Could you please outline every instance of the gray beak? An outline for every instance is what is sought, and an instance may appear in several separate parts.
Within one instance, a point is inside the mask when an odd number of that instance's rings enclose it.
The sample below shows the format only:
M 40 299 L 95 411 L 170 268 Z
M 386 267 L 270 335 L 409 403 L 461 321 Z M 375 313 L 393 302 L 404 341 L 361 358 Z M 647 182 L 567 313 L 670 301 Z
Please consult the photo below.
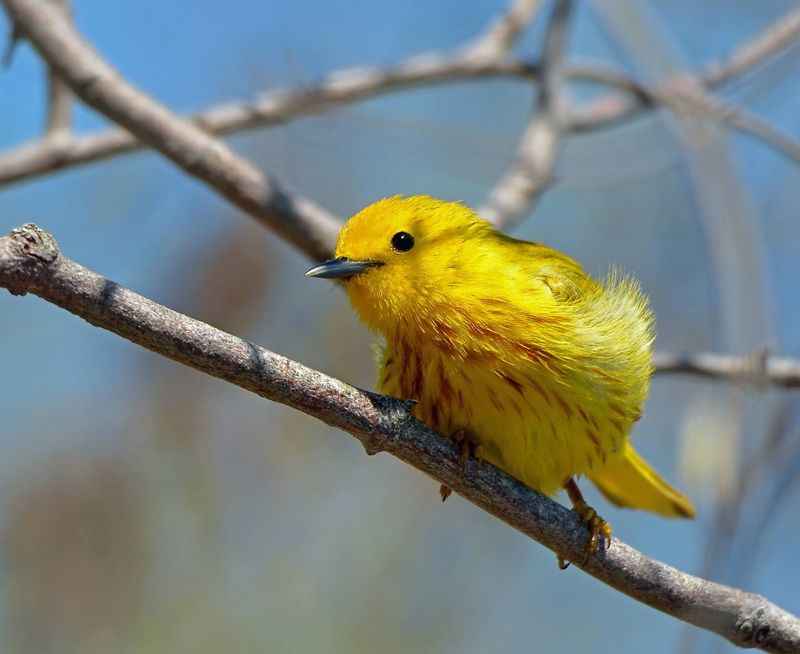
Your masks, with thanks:
M 370 268 L 382 265 L 382 262 L 354 261 L 342 256 L 338 258 L 329 260 L 307 271 L 304 276 L 331 279 L 343 279 L 361 273 Z

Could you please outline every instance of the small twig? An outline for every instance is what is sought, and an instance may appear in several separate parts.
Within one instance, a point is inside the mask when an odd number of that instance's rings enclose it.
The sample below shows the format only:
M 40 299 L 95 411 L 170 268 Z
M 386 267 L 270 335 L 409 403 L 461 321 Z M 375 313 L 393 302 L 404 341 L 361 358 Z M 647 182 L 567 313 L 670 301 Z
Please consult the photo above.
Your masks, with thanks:
M 791 10 L 776 20 L 761 31 L 753 38 L 734 49 L 731 53 L 704 66 L 698 75 L 703 85 L 714 87 L 722 85 L 752 70 L 794 43 L 800 35 L 800 7 Z
M 471 55 L 480 58 L 497 60 L 507 53 L 517 39 L 532 20 L 542 5 L 542 0 L 511 0 L 511 4 L 506 12 L 493 21 L 488 27 L 467 49 Z
M 465 466 L 458 448 L 452 442 L 411 417 L 406 402 L 362 391 L 307 367 L 155 303 L 62 256 L 53 238 L 33 225 L 27 225 L 0 239 L 0 285 L 17 295 L 31 293 L 150 350 L 267 398 L 293 407 L 352 434 L 361 441 L 368 453 L 388 452 L 444 484 L 478 506 L 567 559 L 582 561 L 587 533 L 574 513 L 490 465 L 469 459 Z M 800 651 L 800 620 L 758 595 L 695 577 L 648 557 L 615 538 L 611 547 L 592 556 L 582 569 L 612 587 L 652 607 L 700 627 L 713 631 L 742 647 L 757 647 L 768 652 L 790 653 Z
M 69 139 L 72 128 L 72 95 L 70 89 L 51 65 L 47 67 L 47 113 L 45 131 L 45 139 L 51 142 L 62 143 Z M 66 19 L 70 19 L 70 0 L 49 0 L 57 10 L 61 11 Z
M 565 81 L 564 62 L 568 30 L 573 4 L 572 0 L 558 0 L 553 10 L 547 30 L 540 65 L 540 84 L 535 108 L 529 125 L 522 136 L 517 160 L 490 193 L 487 201 L 477 211 L 500 228 L 509 228 L 531 211 L 536 200 L 544 189 L 551 183 L 560 140 L 568 114 L 564 85 Z
M 52 68 L 48 68 L 47 75 L 48 96 L 47 101 L 47 114 L 45 128 L 45 140 L 51 142 L 58 142 L 62 143 L 69 138 L 72 127 L 72 104 L 71 93 L 68 87 Z
M 283 124 L 298 118 L 386 93 L 420 86 L 498 77 L 533 81 L 539 77 L 539 65 L 513 60 L 493 61 L 474 56 L 463 50 L 454 54 L 428 55 L 412 57 L 387 68 L 363 68 L 343 70 L 311 87 L 273 92 L 263 98 L 250 102 L 231 102 L 217 105 L 185 118 L 212 134 L 223 135 Z M 0 153 L 0 186 L 37 177 L 55 171 L 94 162 L 145 148 L 147 144 L 124 129 L 113 128 L 82 136 L 72 136 L 70 140 L 56 144 L 41 140 Z M 634 94 L 637 111 L 659 105 L 661 92 L 669 99 L 670 88 L 648 89 L 626 74 L 595 64 L 580 64 L 567 67 L 565 74 L 571 79 L 613 86 L 626 94 Z M 608 127 L 629 116 L 618 113 L 616 100 L 627 95 L 613 94 L 608 105 L 592 103 L 590 107 L 573 113 L 569 119 L 569 131 L 577 132 Z M 792 159 L 797 160 L 798 142 L 761 120 L 750 116 L 750 133 L 776 146 Z M 742 128 L 746 122 L 744 110 L 738 109 L 739 125 L 731 117 L 737 108 L 731 106 L 716 115 L 734 127 Z M 702 112 L 704 106 L 698 105 L 695 111 Z
M 330 255 L 340 222 L 333 216 L 307 199 L 289 193 L 267 177 L 248 161 L 236 155 L 229 147 L 200 128 L 177 117 L 166 108 L 127 82 L 86 43 L 61 12 L 48 3 L 35 0 L 3 0 L 14 23 L 50 66 L 54 68 L 76 96 L 111 119 L 160 152 L 186 171 L 204 182 L 251 216 L 264 223 L 313 258 L 322 259 Z
M 649 88 L 630 77 L 615 70 L 594 67 L 592 72 L 596 82 L 602 81 L 627 92 L 631 107 L 636 106 L 636 111 L 648 107 L 661 107 L 672 111 L 677 114 L 697 115 L 711 119 L 747 134 L 773 147 L 794 162 L 800 164 L 800 141 L 772 125 L 743 107 L 717 97 L 708 92 L 696 77 L 687 73 L 676 75 L 662 84 Z M 571 133 L 578 133 L 605 128 L 630 118 L 633 113 L 620 110 L 620 104 L 616 101 L 619 96 L 614 95 L 601 98 L 585 107 L 574 110 L 568 120 Z
M 687 76 L 692 79 L 694 85 L 706 90 L 712 90 L 749 71 L 786 48 L 800 36 L 800 9 L 795 9 L 776 20 L 750 40 L 734 49 L 730 55 L 711 61 L 700 68 L 695 74 L 683 73 L 678 76 L 678 83 L 685 86 Z M 570 120 L 569 129 L 574 132 L 584 132 L 613 126 L 645 109 L 660 105 L 652 99 L 658 97 L 668 97 L 671 89 L 677 82 L 673 79 L 669 79 L 645 95 L 613 93 L 599 97 L 575 113 Z
M 413 57 L 389 68 L 363 68 L 340 71 L 312 87 L 276 92 L 252 102 L 231 102 L 218 105 L 184 118 L 211 133 L 223 135 L 282 124 L 298 118 L 395 90 L 432 84 L 499 76 L 532 79 L 538 75 L 538 66 L 516 61 L 488 61 L 459 55 Z M 54 171 L 89 163 L 141 149 L 148 146 L 126 130 L 115 128 L 77 137 L 56 147 L 45 141 L 39 141 L 0 153 L 0 186 L 36 177 Z
M 272 92 L 269 96 L 250 102 L 226 103 L 185 118 L 208 132 L 221 135 L 280 124 L 337 106 L 352 103 L 379 94 L 410 87 L 488 77 L 517 77 L 534 80 L 538 75 L 538 66 L 526 62 L 503 60 L 503 56 L 539 8 L 540 0 L 520 0 L 515 2 L 474 41 L 451 52 L 417 55 L 385 68 L 354 68 L 335 72 L 320 83 L 306 88 Z M 74 139 L 57 147 L 45 141 L 37 141 L 0 154 L 0 186 L 68 167 L 89 163 L 146 147 L 147 143 L 125 130 L 110 129 Z
M 681 354 L 656 352 L 653 361 L 656 373 L 675 373 L 696 375 L 746 383 L 762 388 L 767 385 L 771 385 L 788 388 L 800 388 L 800 360 L 767 356 L 766 352 L 742 356 L 707 353 Z

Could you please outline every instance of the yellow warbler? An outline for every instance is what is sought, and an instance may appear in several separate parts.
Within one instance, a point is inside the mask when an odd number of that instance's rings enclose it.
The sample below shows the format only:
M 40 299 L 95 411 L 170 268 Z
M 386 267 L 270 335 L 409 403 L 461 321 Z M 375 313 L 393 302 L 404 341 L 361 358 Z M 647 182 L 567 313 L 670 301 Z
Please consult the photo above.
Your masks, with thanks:
M 309 276 L 341 279 L 358 314 L 371 329 L 382 334 L 386 344 L 380 356 L 378 390 L 389 395 L 419 401 L 412 410 L 417 418 L 461 443 L 464 451 L 494 464 L 532 488 L 551 495 L 563 487 L 591 531 L 586 556 L 596 549 L 600 534 L 610 540 L 611 527 L 584 502 L 573 477 L 587 475 L 610 501 L 617 505 L 648 510 L 668 517 L 694 517 L 692 504 L 665 481 L 638 455 L 629 442 L 629 431 L 640 416 L 650 379 L 653 321 L 647 298 L 633 279 L 614 274 L 599 282 L 590 278 L 574 260 L 544 245 L 518 240 L 500 233 L 468 207 L 423 196 L 391 197 L 372 204 L 350 219 L 339 234 L 335 258 L 307 272 Z M 443 500 L 450 489 L 442 488 Z

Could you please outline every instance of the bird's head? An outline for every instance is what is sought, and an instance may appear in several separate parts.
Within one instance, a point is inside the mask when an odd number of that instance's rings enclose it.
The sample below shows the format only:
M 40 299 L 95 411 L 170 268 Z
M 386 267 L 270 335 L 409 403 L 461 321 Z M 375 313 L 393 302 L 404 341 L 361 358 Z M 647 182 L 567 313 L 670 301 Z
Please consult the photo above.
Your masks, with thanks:
M 334 258 L 308 271 L 307 276 L 338 279 L 342 281 L 356 310 L 371 329 L 387 332 L 401 324 L 414 323 L 423 324 L 452 303 L 454 294 L 473 278 L 479 260 L 486 257 L 482 245 L 496 233 L 488 222 L 479 218 L 475 212 L 462 204 L 442 201 L 427 196 L 395 197 L 379 200 L 353 216 L 343 227 L 338 237 Z

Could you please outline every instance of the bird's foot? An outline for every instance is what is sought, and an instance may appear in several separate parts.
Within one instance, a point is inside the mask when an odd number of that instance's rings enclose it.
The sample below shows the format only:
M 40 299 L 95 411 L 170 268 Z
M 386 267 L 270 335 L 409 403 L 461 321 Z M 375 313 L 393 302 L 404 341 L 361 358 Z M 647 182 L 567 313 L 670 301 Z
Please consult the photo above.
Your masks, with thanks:
M 467 461 L 471 457 L 481 461 L 480 452 L 480 446 L 471 439 L 465 430 L 459 429 L 450 436 L 459 448 L 460 452 L 461 468 L 459 475 L 461 479 L 465 476 Z M 440 496 L 443 502 L 451 495 L 452 490 L 443 483 L 440 487 Z
M 589 538 L 586 545 L 583 559 L 581 565 L 586 565 L 591 555 L 598 550 L 601 537 L 604 541 L 606 550 L 611 545 L 612 529 L 610 524 L 597 514 L 596 510 L 585 502 L 574 480 L 572 478 L 564 485 L 573 504 L 572 511 L 577 514 L 582 523 L 586 524 L 589 530 Z M 557 556 L 560 569 L 566 569 L 570 564 L 563 557 Z
M 574 505 L 572 509 L 580 518 L 582 523 L 584 523 L 588 526 L 590 536 L 585 548 L 584 558 L 582 564 L 585 565 L 588 561 L 590 556 L 598 550 L 600 539 L 604 539 L 606 549 L 610 546 L 612 533 L 612 527 L 608 522 L 598 515 L 595 509 L 588 505 L 585 501 L 581 500 Z

